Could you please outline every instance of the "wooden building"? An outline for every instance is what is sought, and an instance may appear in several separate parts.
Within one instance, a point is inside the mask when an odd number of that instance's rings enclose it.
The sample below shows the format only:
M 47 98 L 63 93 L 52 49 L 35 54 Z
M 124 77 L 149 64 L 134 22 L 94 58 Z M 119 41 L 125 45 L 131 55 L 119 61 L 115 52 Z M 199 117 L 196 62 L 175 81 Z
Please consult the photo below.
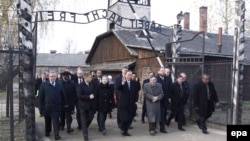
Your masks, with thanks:
M 186 72 L 191 86 L 199 80 L 202 73 L 202 69 L 204 68 L 204 72 L 210 74 L 218 92 L 219 96 L 222 101 L 230 101 L 231 97 L 232 65 L 234 41 L 234 37 L 229 35 L 223 35 L 220 27 L 218 33 L 207 33 L 207 21 L 206 23 L 207 7 L 200 7 L 200 16 L 206 16 L 200 19 L 200 30 L 198 31 L 193 31 L 189 29 L 189 13 L 184 13 L 184 29 L 182 32 L 182 40 L 187 40 L 192 38 L 200 31 L 205 31 L 205 39 L 201 34 L 191 41 L 181 43 L 181 48 L 179 54 L 182 57 L 190 57 L 201 56 L 202 54 L 203 42 L 204 44 L 204 63 L 191 62 L 179 64 L 176 65 L 176 73 L 175 75 L 181 72 Z M 138 75 L 141 80 L 144 79 L 149 71 L 157 72 L 159 70 L 160 66 L 156 59 L 151 47 L 142 31 L 143 30 L 129 30 L 115 27 L 100 35 L 97 36 L 86 60 L 86 63 L 90 65 L 90 70 L 102 70 L 104 74 L 111 74 L 114 76 L 118 74 L 123 66 L 127 66 Z M 171 41 L 173 31 L 172 28 L 165 28 L 161 31 L 166 35 L 170 35 L 169 37 L 155 32 L 150 32 L 150 39 L 153 46 L 164 63 L 165 66 L 171 66 L 171 62 L 165 61 L 165 49 L 167 54 L 171 53 L 166 45 L 166 44 Z M 249 100 L 250 96 L 248 93 L 250 90 L 250 50 L 247 46 L 250 46 L 250 38 L 245 38 L 245 56 L 244 85 L 244 98 Z M 112 7 L 112 8 L 120 2 L 118 0 Z M 147 7 L 151 5 L 139 5 Z M 143 15 L 139 15 L 139 17 L 143 17 Z
M 146 78 L 147 72 L 152 71 L 156 72 L 160 66 L 156 59 L 154 54 L 147 40 L 143 34 L 140 30 L 136 31 L 132 30 L 121 30 L 113 29 L 101 35 L 97 36 L 93 46 L 85 62 L 90 65 L 90 70 L 102 70 L 104 74 L 110 74 L 115 75 L 119 74 L 122 67 L 128 66 L 130 70 L 134 71 L 141 79 Z M 162 35 L 154 33 L 152 37 L 152 44 L 156 47 L 157 51 L 163 62 L 164 62 L 164 51 L 160 52 L 166 43 L 166 37 Z

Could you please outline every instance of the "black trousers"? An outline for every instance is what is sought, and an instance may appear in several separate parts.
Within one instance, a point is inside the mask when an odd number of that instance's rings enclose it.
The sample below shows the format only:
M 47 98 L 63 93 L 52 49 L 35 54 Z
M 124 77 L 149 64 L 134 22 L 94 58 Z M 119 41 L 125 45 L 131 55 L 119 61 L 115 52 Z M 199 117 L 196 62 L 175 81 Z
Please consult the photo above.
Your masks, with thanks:
M 119 109 L 117 107 L 117 124 L 120 129 L 121 129 L 121 121 L 119 117 Z
M 98 122 L 99 131 L 101 131 L 101 132 L 105 130 L 106 130 L 106 129 L 105 125 L 107 116 L 107 112 L 98 112 L 97 116 L 98 115 L 97 117 L 98 119 L 99 124 Z
M 132 122 L 132 118 L 131 120 L 125 121 L 120 121 L 120 124 L 121 128 L 120 128 L 122 132 L 127 133 L 130 126 Z
M 202 130 L 207 130 L 206 122 L 208 119 L 209 118 L 212 116 L 212 113 L 208 113 L 207 116 L 199 116 L 199 118 L 195 121 L 198 121 Z
M 62 111 L 60 119 L 60 127 L 63 128 L 65 127 L 65 121 L 66 119 L 67 130 L 71 129 L 71 125 L 73 120 L 71 112 L 72 114 L 72 111 L 70 110 L 64 110 L 66 111 Z
M 94 114 L 93 110 L 84 110 L 80 109 L 81 123 L 83 135 L 85 137 L 89 136 L 88 135 L 88 128 L 90 125 L 93 119 L 94 115 Z
M 160 130 L 166 130 L 165 124 L 166 122 L 166 108 L 165 107 L 161 107 L 161 117 L 160 126 Z
M 52 116 L 54 117 L 48 116 L 46 116 L 44 117 L 45 121 L 45 131 L 46 133 L 50 133 L 52 129 L 52 125 L 53 123 L 53 128 L 54 136 L 55 136 L 59 135 L 59 131 L 60 125 L 59 120 L 59 116 Z
M 77 123 L 79 128 L 81 129 L 81 121 L 80 110 L 77 102 L 76 107 L 76 117 Z
M 146 100 L 144 98 L 143 102 L 142 111 L 141 117 L 141 121 L 145 121 L 146 111 Z
M 182 128 L 183 124 L 184 126 L 183 120 L 184 122 L 184 107 L 182 104 L 179 108 L 173 111 L 171 111 L 171 113 L 167 121 L 167 123 L 170 123 L 172 119 L 178 115 L 177 121 L 178 123 L 178 128 Z

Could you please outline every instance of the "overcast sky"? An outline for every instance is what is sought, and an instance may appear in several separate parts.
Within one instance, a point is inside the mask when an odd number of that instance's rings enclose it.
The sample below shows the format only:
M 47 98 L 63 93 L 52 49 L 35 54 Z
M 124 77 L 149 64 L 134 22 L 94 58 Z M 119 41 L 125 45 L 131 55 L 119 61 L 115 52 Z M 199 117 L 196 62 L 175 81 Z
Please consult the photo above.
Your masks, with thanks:
M 41 53 L 49 53 L 50 50 L 57 50 L 58 53 L 64 53 L 66 46 L 70 43 L 75 50 L 75 52 L 90 50 L 93 44 L 95 37 L 107 31 L 107 20 L 99 20 L 88 24 L 79 24 L 56 22 L 51 22 L 47 25 L 49 26 L 47 33 L 43 34 L 43 36 L 39 37 L 38 42 L 38 51 Z M 194 3 L 195 0 L 176 0 L 169 2 L 171 0 L 151 0 L 151 19 L 158 23 L 168 26 L 172 25 L 176 23 L 176 15 L 181 11 L 186 12 L 190 12 L 191 23 L 190 24 L 190 29 L 194 30 L 198 30 L 197 22 L 198 20 L 198 9 L 199 5 L 206 5 L 205 0 L 200 0 L 199 3 Z M 107 0 L 60 0 L 60 4 L 55 7 L 51 7 L 47 10 L 59 10 L 75 12 L 84 13 L 97 9 L 107 9 Z

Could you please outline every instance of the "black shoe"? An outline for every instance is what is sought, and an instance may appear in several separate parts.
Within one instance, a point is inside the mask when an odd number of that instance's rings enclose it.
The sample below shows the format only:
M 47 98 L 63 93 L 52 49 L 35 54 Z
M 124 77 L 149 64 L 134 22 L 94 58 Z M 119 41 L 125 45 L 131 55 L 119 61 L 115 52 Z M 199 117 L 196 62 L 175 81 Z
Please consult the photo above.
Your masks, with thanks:
M 199 120 L 196 120 L 197 126 L 198 124 L 199 129 L 202 129 L 200 124 Z
M 47 131 L 45 134 L 46 137 L 49 137 L 50 135 L 49 131 L 48 133 Z
M 166 133 L 168 132 L 164 129 L 165 130 L 160 130 L 161 133 Z
M 61 136 L 57 135 L 55 136 L 55 140 L 57 140 L 61 139 Z
M 130 136 L 132 135 L 127 132 L 125 132 L 121 135 L 126 136 Z
M 141 121 L 144 125 L 145 121 L 145 120 L 141 120 Z
M 202 130 L 203 134 L 208 134 L 210 133 L 206 130 Z
M 81 130 L 81 127 L 79 126 L 76 128 L 79 130 Z
M 132 125 L 131 127 L 130 125 L 129 129 L 133 129 Z
M 170 121 L 167 121 L 166 124 L 169 128 L 170 125 Z
M 74 129 L 67 129 L 67 133 L 70 133 L 74 131 Z
M 88 141 L 88 136 L 84 136 L 84 141 Z
M 102 133 L 104 135 L 106 135 L 106 130 L 103 130 Z
M 185 129 L 181 127 L 182 128 L 177 128 L 181 131 L 185 131 Z

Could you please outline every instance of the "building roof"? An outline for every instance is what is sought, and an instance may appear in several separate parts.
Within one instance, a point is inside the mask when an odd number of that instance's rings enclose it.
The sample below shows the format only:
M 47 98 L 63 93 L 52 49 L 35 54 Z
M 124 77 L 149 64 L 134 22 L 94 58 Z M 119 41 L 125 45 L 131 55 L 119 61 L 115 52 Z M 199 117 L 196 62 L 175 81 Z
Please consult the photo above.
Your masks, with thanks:
M 107 63 L 95 65 L 92 65 L 88 68 L 91 70 L 97 70 L 108 71 L 112 70 L 113 71 L 119 71 L 122 69 L 120 68 L 126 67 L 130 67 L 134 66 L 136 62 L 132 61 L 131 62 L 127 62 L 115 63 Z
M 86 62 L 89 63 L 92 56 L 95 51 L 95 50 L 99 43 L 102 38 L 108 35 L 111 36 L 111 35 L 115 35 L 131 54 L 132 55 L 136 56 L 138 54 L 132 49 L 134 48 L 138 48 L 151 50 L 152 49 L 150 45 L 145 37 L 141 37 L 142 32 L 143 31 L 139 30 L 114 29 L 113 29 L 98 36 L 97 36 Z M 218 51 L 218 34 L 214 33 L 208 33 L 205 37 L 205 55 L 208 56 L 224 57 L 228 57 L 233 58 L 234 36 L 230 35 L 222 35 L 222 45 L 221 52 Z M 152 44 L 156 51 L 164 51 L 165 49 L 166 43 L 168 43 L 172 41 L 172 34 L 173 30 L 170 28 L 164 28 L 162 32 L 162 33 L 166 34 L 164 35 L 154 32 L 149 32 L 150 34 L 150 39 Z M 191 41 L 181 43 L 181 48 L 180 53 L 182 54 L 195 55 L 201 55 L 202 51 L 203 43 L 203 38 L 202 34 L 200 35 L 199 35 Z M 197 34 L 199 33 L 198 31 L 184 30 L 183 29 L 182 36 L 182 40 L 186 40 L 191 39 Z M 250 62 L 250 48 L 246 48 L 250 45 L 250 39 L 249 37 L 245 37 L 245 54 L 246 62 Z M 169 36 L 164 36 L 166 35 L 171 35 Z
M 40 66 L 39 67 L 43 66 L 64 67 L 87 67 L 89 66 L 85 63 L 86 57 L 87 59 L 87 54 L 54 54 L 44 53 L 41 53 L 37 54 L 37 61 L 36 66 Z

